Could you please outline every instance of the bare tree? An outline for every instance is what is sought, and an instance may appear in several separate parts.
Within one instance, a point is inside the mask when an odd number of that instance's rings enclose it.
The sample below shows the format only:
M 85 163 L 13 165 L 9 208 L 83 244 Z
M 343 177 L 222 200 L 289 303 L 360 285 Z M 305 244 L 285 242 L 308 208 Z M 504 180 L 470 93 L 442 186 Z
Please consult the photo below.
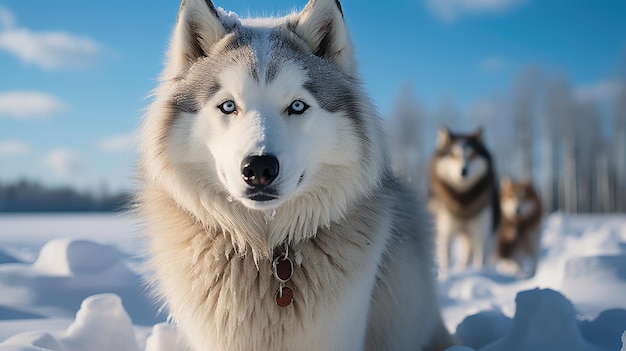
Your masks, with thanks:
M 523 71 L 518 78 L 514 93 L 513 102 L 513 119 L 517 148 L 516 147 L 518 160 L 517 169 L 517 174 L 519 178 L 529 180 L 533 179 L 533 129 L 535 110 L 536 97 L 541 81 L 541 72 L 536 68 L 532 67 Z
M 544 186 L 552 188 L 551 197 L 551 203 L 548 208 L 555 209 L 567 209 L 571 208 L 567 194 L 568 189 L 572 189 L 572 157 L 570 157 L 572 151 L 573 136 L 570 129 L 565 126 L 568 124 L 567 116 L 571 115 L 570 109 L 571 103 L 571 93 L 568 81 L 563 77 L 550 81 L 544 101 L 544 146 L 546 149 L 546 157 L 544 163 L 547 178 L 544 178 Z
M 420 170 L 425 163 L 425 157 L 422 133 L 422 127 L 423 113 L 414 95 L 411 85 L 406 85 L 401 89 L 396 102 L 392 118 L 391 132 L 392 136 L 391 145 L 392 167 L 395 174 L 406 182 L 411 187 L 416 191 L 421 193 L 425 193 L 426 181 L 426 174 Z
M 602 138 L 601 124 L 599 112 L 594 103 L 590 101 L 574 101 L 574 115 L 573 126 L 575 143 L 574 148 L 575 155 L 576 193 L 577 197 L 575 207 L 575 212 L 597 212 L 598 194 L 596 183 L 601 180 L 601 171 L 598 170 L 598 164 L 595 159 L 604 152 Z
M 614 127 L 613 132 L 614 146 L 615 168 L 614 187 L 616 196 L 615 199 L 615 209 L 620 212 L 626 212 L 626 51 L 622 56 L 619 77 L 619 89 L 617 98 L 615 103 L 614 116 Z
M 611 183 L 610 166 L 608 152 L 612 151 L 607 146 L 607 142 L 603 139 L 596 144 L 595 155 L 595 167 L 596 171 L 595 176 L 595 185 L 594 189 L 596 194 L 596 200 L 594 208 L 600 213 L 608 212 L 614 209 L 613 195 Z

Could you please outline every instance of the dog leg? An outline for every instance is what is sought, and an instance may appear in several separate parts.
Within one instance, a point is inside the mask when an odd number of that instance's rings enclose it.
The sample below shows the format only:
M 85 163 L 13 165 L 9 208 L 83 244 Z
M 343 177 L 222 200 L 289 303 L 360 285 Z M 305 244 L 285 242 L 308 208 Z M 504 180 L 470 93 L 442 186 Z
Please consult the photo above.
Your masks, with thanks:
M 467 232 L 460 232 L 456 237 L 455 247 L 456 259 L 455 268 L 458 270 L 462 270 L 467 268 L 472 259 L 474 254 L 473 249 L 473 245 L 472 240 Z
M 450 268 L 452 247 L 452 232 L 448 231 L 438 233 L 438 239 L 437 248 L 438 254 L 439 270 L 441 274 L 446 274 Z
M 452 248 L 453 240 L 456 228 L 454 222 L 449 213 L 445 212 L 441 212 L 437 214 L 436 222 L 437 232 L 437 257 L 439 265 L 439 270 L 441 274 L 446 274 L 450 268 L 451 262 Z

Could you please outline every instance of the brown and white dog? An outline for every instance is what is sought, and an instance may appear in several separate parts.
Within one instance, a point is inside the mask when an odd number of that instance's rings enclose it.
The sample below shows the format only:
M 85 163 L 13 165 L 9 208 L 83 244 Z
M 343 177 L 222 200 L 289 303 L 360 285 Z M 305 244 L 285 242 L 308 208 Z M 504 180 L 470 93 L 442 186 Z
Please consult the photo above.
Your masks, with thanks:
M 431 159 L 430 166 L 430 201 L 429 206 L 436 220 L 438 243 L 438 256 L 441 272 L 445 273 L 451 266 L 454 240 L 459 241 L 461 245 L 455 267 L 461 269 L 469 267 L 481 268 L 491 259 L 495 240 L 495 233 L 500 215 L 500 211 L 496 173 L 492 158 L 483 141 L 481 128 L 473 133 L 465 134 L 452 133 L 449 129 L 443 127 L 438 131 L 437 147 Z
M 522 277 L 529 277 L 534 275 L 537 267 L 540 235 L 540 226 L 542 215 L 541 202 L 533 186 L 530 181 L 516 182 L 509 178 L 502 178 L 501 183 L 501 189 L 500 202 L 503 216 L 498 233 L 498 246 L 496 252 L 498 269 L 504 273 L 516 275 Z

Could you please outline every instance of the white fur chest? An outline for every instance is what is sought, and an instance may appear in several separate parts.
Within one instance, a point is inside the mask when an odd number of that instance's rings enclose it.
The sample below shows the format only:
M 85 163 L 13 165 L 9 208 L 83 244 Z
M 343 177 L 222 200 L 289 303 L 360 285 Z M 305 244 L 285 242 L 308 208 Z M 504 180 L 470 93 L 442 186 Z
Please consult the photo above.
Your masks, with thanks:
M 333 225 L 332 230 L 320 230 L 315 238 L 293 245 L 292 252 L 302 258 L 301 264 L 294 263 L 294 276 L 287 284 L 294 292 L 294 302 L 284 309 L 276 305 L 273 297 L 280 283 L 273 277 L 270 259 L 262 260 L 256 265 L 251 255 L 236 255 L 228 237 L 220 234 L 211 239 L 198 223 L 178 230 L 179 235 L 162 232 L 153 237 L 151 250 L 161 293 L 167 300 L 173 317 L 187 334 L 191 344 L 199 350 L 362 350 L 370 301 L 378 267 L 389 233 L 380 229 L 389 227 L 384 221 L 374 224 L 361 221 L 348 221 L 352 225 Z

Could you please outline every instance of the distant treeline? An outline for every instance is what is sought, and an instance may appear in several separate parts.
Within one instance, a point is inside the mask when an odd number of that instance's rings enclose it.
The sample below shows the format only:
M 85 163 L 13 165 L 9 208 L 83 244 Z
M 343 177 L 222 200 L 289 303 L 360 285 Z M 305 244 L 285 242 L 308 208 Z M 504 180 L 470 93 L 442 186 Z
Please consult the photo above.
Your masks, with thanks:
M 130 194 L 124 193 L 96 195 L 86 192 L 81 192 L 69 187 L 57 187 L 55 188 L 44 186 L 36 182 L 25 180 L 21 180 L 11 184 L 4 184 L 0 183 L 0 213 L 33 212 L 106 212 L 121 211 L 127 209 L 131 198 Z

